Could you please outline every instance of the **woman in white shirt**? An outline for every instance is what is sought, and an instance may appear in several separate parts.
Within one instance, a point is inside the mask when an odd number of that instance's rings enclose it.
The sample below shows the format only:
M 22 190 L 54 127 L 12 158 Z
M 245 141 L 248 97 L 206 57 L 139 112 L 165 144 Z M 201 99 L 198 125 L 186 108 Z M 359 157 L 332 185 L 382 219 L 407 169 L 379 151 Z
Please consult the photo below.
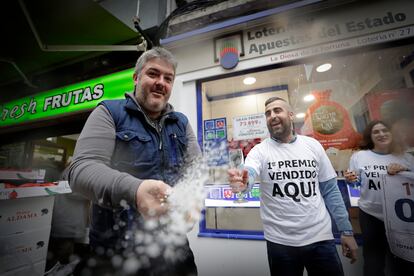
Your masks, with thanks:
M 414 170 L 414 157 L 408 153 L 404 153 L 400 147 L 394 143 L 390 127 L 384 122 L 376 120 L 369 123 L 364 131 L 361 150 L 352 155 L 348 172 L 345 175 L 346 181 L 354 184 L 359 182 L 361 186 L 361 194 L 358 205 L 360 209 L 360 213 L 359 217 L 363 240 L 364 272 L 364 276 L 373 275 L 385 275 L 385 265 L 387 256 L 390 256 L 391 264 L 398 262 L 398 265 L 391 265 L 391 269 L 400 265 L 401 262 L 410 266 L 414 265 L 396 257 L 391 254 L 387 240 L 385 230 L 382 203 L 382 190 L 381 175 L 386 173 L 395 174 L 401 171 Z

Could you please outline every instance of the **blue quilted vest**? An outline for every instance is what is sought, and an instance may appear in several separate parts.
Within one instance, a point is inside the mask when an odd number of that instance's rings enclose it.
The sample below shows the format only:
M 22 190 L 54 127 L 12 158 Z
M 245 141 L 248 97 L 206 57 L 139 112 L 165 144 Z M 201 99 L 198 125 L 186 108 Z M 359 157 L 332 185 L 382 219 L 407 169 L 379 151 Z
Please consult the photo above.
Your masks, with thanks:
M 116 131 L 116 143 L 111 162 L 111 167 L 119 171 L 128 173 L 140 179 L 154 179 L 161 180 L 173 187 L 180 177 L 188 142 L 186 131 L 188 120 L 184 114 L 177 112 L 170 112 L 163 115 L 160 120 L 158 129 L 147 120 L 144 114 L 130 97 L 122 100 L 104 101 L 100 103 L 108 109 L 115 123 Z M 99 246 L 106 248 L 123 249 L 121 244 L 126 232 L 136 226 L 139 216 L 134 205 L 127 210 L 123 208 L 113 209 L 106 209 L 94 203 L 90 233 L 90 244 L 95 248 Z

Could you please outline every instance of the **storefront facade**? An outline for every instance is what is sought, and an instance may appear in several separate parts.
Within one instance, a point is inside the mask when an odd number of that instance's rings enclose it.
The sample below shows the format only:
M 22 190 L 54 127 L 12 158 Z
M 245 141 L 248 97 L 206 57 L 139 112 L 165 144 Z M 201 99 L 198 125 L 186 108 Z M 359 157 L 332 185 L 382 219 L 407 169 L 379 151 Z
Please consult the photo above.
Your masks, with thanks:
M 199 30 L 163 39 L 160 44 L 173 52 L 179 63 L 175 84 L 170 101 L 175 109 L 186 114 L 196 132 L 200 145 L 204 148 L 209 139 L 226 143 L 226 151 L 220 153 L 221 160 L 211 160 L 208 198 L 206 202 L 205 219 L 189 234 L 199 269 L 200 275 L 268 275 L 266 251 L 259 214 L 258 187 L 250 194 L 247 203 L 234 203 L 235 195 L 228 193 L 226 171 L 233 157 L 245 157 L 251 147 L 267 137 L 267 130 L 263 121 L 264 101 L 271 96 L 283 97 L 292 105 L 296 114 L 295 131 L 300 134 L 314 136 L 323 145 L 340 178 L 348 166 L 349 158 L 356 147 L 363 129 L 370 120 L 382 118 L 393 120 L 400 116 L 412 119 L 414 88 L 414 15 L 408 11 L 414 10 L 414 3 L 407 1 L 364 1 L 336 6 L 319 7 L 317 1 L 299 1 L 292 4 L 212 25 Z M 122 98 L 124 93 L 133 90 L 132 68 L 109 76 L 50 91 L 1 106 L 0 131 L 8 137 L 7 145 L 0 150 L 1 167 L 42 167 L 45 160 L 51 161 L 61 171 L 73 152 L 75 141 L 64 141 L 68 147 L 50 146 L 54 141 L 27 144 L 31 131 L 41 126 L 46 129 L 51 126 L 61 127 L 53 122 L 68 122 L 63 118 L 83 118 L 76 123 L 79 131 L 86 116 L 98 102 L 105 99 Z M 357 198 L 345 185 L 342 190 L 356 233 L 358 233 Z M 362 254 L 357 264 L 351 265 L 343 258 L 346 275 L 362 275 Z M 15 145 L 10 137 L 17 132 L 25 135 L 24 142 Z M 409 151 L 413 149 L 413 132 L 407 127 Z M 253 85 L 241 83 L 246 77 L 255 78 Z M 55 132 L 46 131 L 38 136 L 44 139 Z M 327 71 L 317 69 L 320 65 L 331 66 Z M 236 267 L 234 256 L 238 256 Z
M 207 239 L 209 243 L 215 243 L 215 238 L 226 238 L 217 242 L 217 252 L 226 252 L 239 246 L 227 238 L 262 240 L 262 227 L 259 213 L 258 186 L 247 197 L 248 203 L 233 203 L 237 196 L 228 192 L 226 172 L 234 156 L 246 156 L 251 147 L 267 137 L 263 113 L 265 100 L 272 96 L 279 96 L 288 101 L 296 113 L 295 126 L 296 133 L 314 137 L 323 145 L 338 175 L 339 183 L 357 237 L 360 232 L 357 206 L 358 192 L 344 184 L 343 174 L 349 165 L 349 159 L 361 140 L 361 133 L 369 121 L 379 118 L 393 123 L 402 118 L 407 119 L 403 131 L 407 137 L 407 151 L 413 152 L 412 128 L 413 122 L 413 50 L 414 18 L 408 11 L 414 7 L 406 1 L 379 1 L 352 3 L 315 9 L 312 5 L 302 7 L 287 5 L 252 16 L 239 18 L 162 40 L 163 46 L 171 50 L 180 62 L 172 102 L 176 109 L 188 115 L 192 124 L 197 130 L 199 142 L 204 148 L 205 156 L 217 156 L 217 151 L 205 148 L 212 141 L 227 143 L 227 152 L 221 152 L 221 160 L 213 160 L 210 168 L 209 191 L 206 202 L 205 220 L 200 224 L 195 244 L 202 244 Z M 343 260 L 347 275 L 362 275 L 362 255 L 361 262 L 351 267 Z M 249 271 L 248 265 L 257 268 L 262 265 L 250 263 L 240 270 Z M 254 247 L 261 241 L 244 241 Z M 254 79 L 252 84 L 244 84 L 247 78 Z M 200 253 L 200 260 L 208 256 Z M 260 250 L 249 254 L 262 254 Z M 227 258 L 219 254 L 218 259 Z M 217 128 L 217 124 L 225 126 Z

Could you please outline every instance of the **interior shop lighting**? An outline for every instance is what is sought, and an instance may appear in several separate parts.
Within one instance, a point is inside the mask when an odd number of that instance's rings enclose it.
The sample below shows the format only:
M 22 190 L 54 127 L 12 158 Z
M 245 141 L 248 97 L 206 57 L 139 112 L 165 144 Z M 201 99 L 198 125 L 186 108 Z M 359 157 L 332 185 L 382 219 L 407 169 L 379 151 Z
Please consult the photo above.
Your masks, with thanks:
M 303 100 L 306 102 L 310 102 L 314 100 L 315 98 L 316 97 L 312 94 L 307 94 L 309 95 L 304 96 Z
M 319 65 L 316 69 L 317 72 L 325 72 L 331 69 L 332 68 L 332 64 L 328 63 L 323 64 Z
M 305 117 L 305 113 L 301 112 L 302 113 L 297 113 L 296 116 L 296 118 L 301 119 Z
M 251 85 L 255 83 L 256 82 L 256 78 L 252 77 L 246 77 L 243 81 L 244 84 L 247 85 Z

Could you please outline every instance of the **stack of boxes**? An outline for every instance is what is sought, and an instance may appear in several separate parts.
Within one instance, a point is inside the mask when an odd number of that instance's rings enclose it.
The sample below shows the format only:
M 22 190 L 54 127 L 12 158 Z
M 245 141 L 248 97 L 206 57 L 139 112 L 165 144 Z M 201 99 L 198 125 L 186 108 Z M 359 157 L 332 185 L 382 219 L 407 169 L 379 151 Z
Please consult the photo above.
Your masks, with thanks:
M 44 275 L 50 231 L 54 200 L 54 195 L 59 194 L 70 193 L 71 190 L 67 181 L 62 181 L 51 183 L 36 183 L 38 180 L 33 183 L 27 184 L 20 183 L 15 185 L 6 184 L 9 182 L 17 182 L 12 179 L 4 179 L 17 176 L 21 179 L 22 173 L 25 173 L 25 179 L 33 178 L 34 175 L 39 176 L 39 171 L 12 173 L 11 171 L 0 171 L 0 275 L 27 275 L 28 272 L 32 275 Z

